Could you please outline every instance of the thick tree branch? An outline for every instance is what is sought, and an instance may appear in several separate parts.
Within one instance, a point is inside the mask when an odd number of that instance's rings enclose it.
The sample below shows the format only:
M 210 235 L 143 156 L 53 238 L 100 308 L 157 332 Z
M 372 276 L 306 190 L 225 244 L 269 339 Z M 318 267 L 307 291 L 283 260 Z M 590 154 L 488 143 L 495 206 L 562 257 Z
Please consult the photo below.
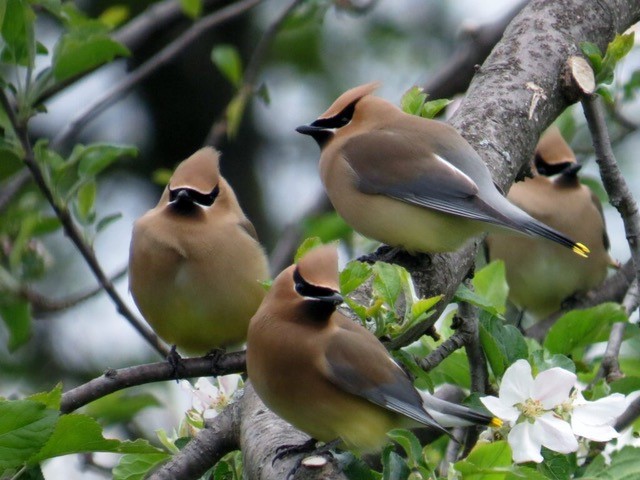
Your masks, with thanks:
M 62 413 L 69 413 L 91 402 L 117 391 L 134 386 L 156 382 L 204 376 L 214 376 L 246 372 L 245 351 L 227 353 L 217 356 L 209 356 L 194 358 L 184 358 L 180 360 L 176 368 L 168 362 L 160 362 L 135 366 L 116 370 L 112 369 L 106 371 L 105 374 L 66 392 L 62 395 L 61 408 Z
M 125 77 L 122 81 L 106 92 L 73 118 L 58 134 L 52 143 L 52 148 L 59 151 L 63 150 L 70 141 L 94 118 L 117 101 L 134 87 L 162 66 L 170 62 L 194 41 L 210 29 L 217 26 L 238 16 L 260 3 L 263 0 L 243 0 L 220 9 L 193 24 L 193 26 Z
M 206 426 L 177 454 L 148 477 L 149 480 L 198 479 L 209 469 L 214 465 L 226 454 L 240 447 L 240 433 L 239 429 L 241 408 L 245 392 L 241 392 L 241 397 L 229 405 L 217 416 L 211 420 L 206 422 Z

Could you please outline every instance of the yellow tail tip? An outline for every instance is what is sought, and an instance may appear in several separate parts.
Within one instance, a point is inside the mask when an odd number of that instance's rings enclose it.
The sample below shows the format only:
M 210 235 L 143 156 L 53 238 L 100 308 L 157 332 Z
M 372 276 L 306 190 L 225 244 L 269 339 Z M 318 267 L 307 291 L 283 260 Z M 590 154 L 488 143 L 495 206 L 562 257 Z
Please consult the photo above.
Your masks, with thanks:
M 590 253 L 590 249 L 588 247 L 581 243 L 577 243 L 572 247 L 572 251 L 577 254 L 585 258 L 588 258 L 588 254 Z
M 496 417 L 493 417 L 488 425 L 495 428 L 499 428 L 502 427 L 503 423 L 504 422 L 500 419 Z

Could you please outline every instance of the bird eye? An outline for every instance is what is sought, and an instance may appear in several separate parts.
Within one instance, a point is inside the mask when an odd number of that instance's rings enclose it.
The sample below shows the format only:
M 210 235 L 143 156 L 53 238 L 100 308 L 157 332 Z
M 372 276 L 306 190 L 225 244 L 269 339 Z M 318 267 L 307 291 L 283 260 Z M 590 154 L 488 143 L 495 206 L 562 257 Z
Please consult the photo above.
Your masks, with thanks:
M 295 284 L 295 289 L 298 294 L 304 297 L 311 298 L 322 298 L 329 297 L 336 294 L 336 293 L 333 289 L 314 285 L 306 281 L 301 275 L 298 268 L 295 268 L 293 276 Z

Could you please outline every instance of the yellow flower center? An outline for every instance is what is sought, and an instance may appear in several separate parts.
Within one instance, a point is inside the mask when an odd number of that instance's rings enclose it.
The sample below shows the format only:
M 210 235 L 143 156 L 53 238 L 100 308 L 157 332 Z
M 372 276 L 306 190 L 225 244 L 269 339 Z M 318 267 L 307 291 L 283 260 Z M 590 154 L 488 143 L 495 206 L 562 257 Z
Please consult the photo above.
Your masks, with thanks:
M 540 416 L 544 413 L 544 409 L 541 401 L 529 398 L 523 403 L 517 405 L 517 406 L 524 416 L 531 419 L 534 419 Z

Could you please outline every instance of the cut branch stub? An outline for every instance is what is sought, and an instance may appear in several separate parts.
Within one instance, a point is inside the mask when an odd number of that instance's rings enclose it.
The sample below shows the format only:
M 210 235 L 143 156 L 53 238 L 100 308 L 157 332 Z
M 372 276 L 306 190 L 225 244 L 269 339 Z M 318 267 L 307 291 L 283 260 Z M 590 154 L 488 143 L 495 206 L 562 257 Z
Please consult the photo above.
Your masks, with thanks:
M 584 96 L 592 95 L 595 91 L 596 86 L 595 77 L 592 67 L 584 57 L 578 56 L 572 56 L 566 61 L 563 77 L 563 81 L 565 89 L 565 94 L 571 102 L 575 102 Z

